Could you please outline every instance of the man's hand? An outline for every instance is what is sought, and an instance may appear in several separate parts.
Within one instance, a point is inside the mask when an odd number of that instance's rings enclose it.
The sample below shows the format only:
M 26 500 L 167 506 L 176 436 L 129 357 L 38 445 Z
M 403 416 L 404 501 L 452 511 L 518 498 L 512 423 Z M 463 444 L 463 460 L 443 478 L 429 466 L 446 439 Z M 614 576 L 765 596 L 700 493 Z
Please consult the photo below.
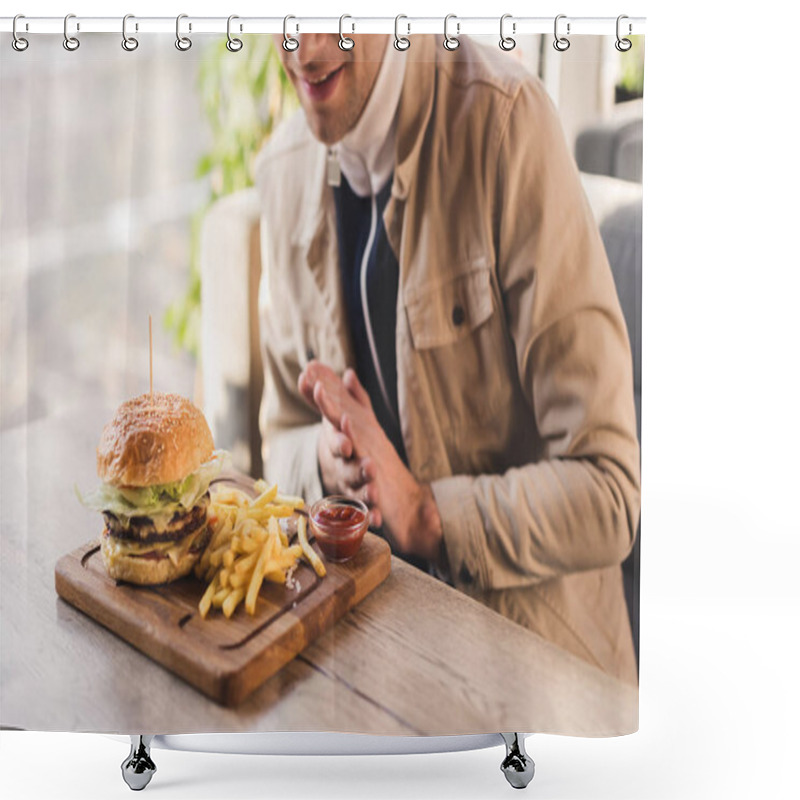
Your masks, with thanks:
M 351 479 L 365 477 L 358 490 L 368 497 L 374 509 L 381 513 L 386 532 L 401 552 L 415 554 L 434 561 L 441 556 L 442 530 L 441 521 L 430 486 L 417 482 L 403 463 L 376 418 L 368 395 L 353 370 L 347 369 L 342 379 L 325 365 L 312 361 L 301 374 L 298 385 L 305 399 L 317 408 L 336 434 L 343 435 L 352 449 L 351 461 L 360 459 L 363 476 L 347 470 L 342 464 L 337 475 L 347 475 L 351 481 L 348 493 L 353 497 L 354 485 Z
M 317 380 L 317 362 L 312 361 L 299 377 L 298 386 L 307 402 L 318 409 L 323 415 L 322 429 L 318 442 L 318 459 L 324 493 L 329 494 L 340 494 L 363 501 L 370 510 L 369 525 L 378 529 L 383 523 L 382 515 L 378 506 L 378 489 L 375 483 L 375 468 L 372 460 L 357 453 L 350 437 L 342 432 L 340 427 L 341 419 L 333 412 L 337 406 L 328 401 L 322 382 Z M 329 386 L 334 392 L 342 389 L 341 383 L 332 371 L 327 370 L 339 384 L 331 382 Z
M 323 417 L 322 428 L 318 443 L 318 458 L 324 493 L 329 494 L 340 494 L 362 500 L 370 509 L 370 525 L 379 528 L 382 524 L 382 517 L 377 505 L 377 488 L 374 482 L 374 466 L 368 458 L 357 458 L 351 439 L 334 427 L 327 417 Z

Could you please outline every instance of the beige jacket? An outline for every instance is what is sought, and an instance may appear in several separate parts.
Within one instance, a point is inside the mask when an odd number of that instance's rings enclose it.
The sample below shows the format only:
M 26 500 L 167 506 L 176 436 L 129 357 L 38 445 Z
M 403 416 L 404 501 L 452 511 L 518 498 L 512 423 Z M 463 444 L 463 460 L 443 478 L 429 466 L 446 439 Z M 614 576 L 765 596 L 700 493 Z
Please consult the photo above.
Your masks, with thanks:
M 456 587 L 611 674 L 635 683 L 636 667 L 619 566 L 633 544 L 639 512 L 639 450 L 636 436 L 631 352 L 609 265 L 557 116 L 540 82 L 504 54 L 492 54 L 466 39 L 455 53 L 447 53 L 434 38 L 419 36 L 410 50 L 398 119 L 396 165 L 384 225 L 400 265 L 396 341 L 400 422 L 410 469 L 418 480 L 430 483 L 442 518 L 448 566 Z M 313 138 L 300 113 L 275 134 L 258 158 L 256 173 L 262 207 L 262 278 L 259 300 L 265 379 L 261 421 L 266 472 L 285 489 L 313 498 L 321 496 L 316 453 L 319 419 L 296 391 L 298 374 L 312 356 L 342 372 L 353 360 L 340 284 L 333 195 L 326 183 L 326 149 Z

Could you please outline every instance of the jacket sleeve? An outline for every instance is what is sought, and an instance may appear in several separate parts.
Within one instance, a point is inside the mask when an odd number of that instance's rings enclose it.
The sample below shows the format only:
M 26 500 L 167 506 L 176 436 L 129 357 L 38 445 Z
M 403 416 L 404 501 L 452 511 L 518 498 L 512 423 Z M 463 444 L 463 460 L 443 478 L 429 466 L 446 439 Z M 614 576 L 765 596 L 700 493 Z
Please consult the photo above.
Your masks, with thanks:
M 297 392 L 287 391 L 286 378 L 295 372 L 291 364 L 281 363 L 276 360 L 276 355 L 268 345 L 265 361 L 265 376 L 264 399 L 262 403 L 263 458 L 265 478 L 271 483 L 277 483 L 281 491 L 311 499 L 321 498 L 323 494 L 318 465 L 317 448 L 321 424 L 310 409 L 299 408 Z M 292 418 L 299 420 L 293 424 L 288 420 Z M 299 377 L 299 366 L 296 371 Z
M 313 499 L 321 497 L 323 493 L 318 469 L 317 446 L 321 424 L 319 415 L 305 403 L 296 385 L 302 368 L 300 357 L 304 350 L 300 332 L 293 325 L 294 316 L 281 313 L 282 309 L 274 307 L 273 298 L 291 296 L 277 284 L 276 270 L 269 270 L 269 260 L 265 259 L 259 296 L 259 313 L 264 371 L 264 391 L 261 404 L 259 421 L 262 438 L 262 452 L 265 477 L 270 483 L 277 483 L 281 491 Z
M 432 487 L 442 520 L 449 570 L 457 586 L 502 589 L 528 585 L 569 573 L 620 564 L 633 546 L 639 511 L 639 449 L 636 434 L 631 351 L 612 276 L 601 239 L 555 111 L 540 82 L 531 79 L 521 86 L 509 112 L 499 147 L 494 205 L 496 269 L 519 380 L 542 446 L 529 462 L 496 475 L 453 476 L 434 481 Z

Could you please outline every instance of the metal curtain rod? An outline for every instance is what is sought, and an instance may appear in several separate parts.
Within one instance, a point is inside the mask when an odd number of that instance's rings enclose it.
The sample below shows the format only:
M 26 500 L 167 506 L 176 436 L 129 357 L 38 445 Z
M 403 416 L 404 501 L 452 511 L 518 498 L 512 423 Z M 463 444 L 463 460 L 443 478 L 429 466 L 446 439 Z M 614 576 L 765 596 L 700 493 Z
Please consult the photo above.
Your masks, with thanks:
M 560 22 L 561 30 L 571 35 L 608 35 L 616 32 L 616 17 L 578 17 L 562 16 Z M 235 18 L 231 30 L 238 34 L 282 34 L 284 30 L 284 17 L 243 17 Z M 70 18 L 70 31 L 74 33 L 122 33 L 123 17 L 85 17 L 76 15 Z M 450 30 L 457 35 L 497 34 L 500 17 L 455 17 L 450 18 Z M 291 35 L 306 33 L 340 33 L 340 17 L 292 17 L 288 30 Z M 18 19 L 17 30 L 18 34 L 63 34 L 65 27 L 64 17 L 49 17 L 23 16 Z M 347 17 L 344 27 L 344 33 L 395 33 L 395 17 Z M 507 17 L 505 21 L 508 31 L 514 35 L 554 33 L 554 17 Z M 192 34 L 212 34 L 225 35 L 228 30 L 228 17 L 196 17 L 186 15 L 181 21 L 182 31 Z M 131 16 L 127 23 L 128 33 L 176 33 L 176 17 L 141 17 Z M 444 17 L 403 17 L 400 29 L 402 34 L 443 34 Z M 645 34 L 645 17 L 630 17 L 625 19 L 623 35 Z M 13 32 L 13 17 L 1 17 L 0 32 Z

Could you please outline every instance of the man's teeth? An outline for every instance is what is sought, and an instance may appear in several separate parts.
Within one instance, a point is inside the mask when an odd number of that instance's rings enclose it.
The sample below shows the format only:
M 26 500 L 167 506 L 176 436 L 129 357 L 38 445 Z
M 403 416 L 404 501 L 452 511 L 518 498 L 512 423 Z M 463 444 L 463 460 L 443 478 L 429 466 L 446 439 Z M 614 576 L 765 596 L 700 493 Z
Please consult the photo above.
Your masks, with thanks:
M 330 78 L 337 70 L 333 70 L 325 75 L 316 79 L 308 79 L 308 82 L 313 85 L 318 85 L 324 82 Z

